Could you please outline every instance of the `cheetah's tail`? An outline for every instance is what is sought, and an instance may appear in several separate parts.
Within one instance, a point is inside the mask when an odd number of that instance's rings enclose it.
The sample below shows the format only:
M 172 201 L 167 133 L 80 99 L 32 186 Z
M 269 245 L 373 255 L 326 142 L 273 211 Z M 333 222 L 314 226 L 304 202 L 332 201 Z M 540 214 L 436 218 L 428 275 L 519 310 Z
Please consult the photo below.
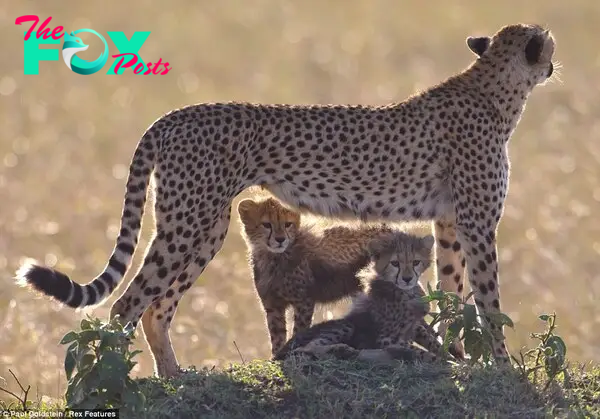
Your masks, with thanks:
M 73 281 L 66 275 L 54 269 L 29 262 L 21 266 L 16 273 L 17 283 L 51 297 L 55 300 L 72 308 L 80 308 L 99 304 L 112 293 L 124 276 L 129 266 L 139 238 L 147 191 L 158 153 L 158 135 L 159 129 L 155 128 L 156 122 L 145 133 L 138 145 L 132 158 L 126 189 L 121 221 L 121 228 L 114 249 L 102 273 L 89 283 L 81 285 Z

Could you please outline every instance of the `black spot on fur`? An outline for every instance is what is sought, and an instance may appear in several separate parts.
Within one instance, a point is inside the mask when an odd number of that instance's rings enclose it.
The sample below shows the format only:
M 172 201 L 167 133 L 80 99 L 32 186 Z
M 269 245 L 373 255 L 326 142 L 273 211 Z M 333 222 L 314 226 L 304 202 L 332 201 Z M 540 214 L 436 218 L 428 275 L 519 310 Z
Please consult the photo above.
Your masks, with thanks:
M 446 265 L 441 269 L 442 274 L 447 275 L 451 275 L 455 271 L 453 266 L 450 264 Z

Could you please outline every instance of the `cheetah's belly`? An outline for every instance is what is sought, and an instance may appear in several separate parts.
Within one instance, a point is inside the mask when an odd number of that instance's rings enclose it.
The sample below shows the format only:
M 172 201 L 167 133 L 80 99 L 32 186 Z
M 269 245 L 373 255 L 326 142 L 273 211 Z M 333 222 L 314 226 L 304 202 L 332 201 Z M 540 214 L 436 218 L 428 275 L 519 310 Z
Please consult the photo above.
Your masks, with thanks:
M 437 177 L 425 182 L 421 181 L 413 182 L 414 187 L 404 188 L 395 188 L 394 182 L 390 181 L 386 188 L 365 187 L 359 191 L 354 190 L 351 185 L 335 185 L 318 194 L 311 190 L 303 190 L 294 182 L 285 182 L 263 185 L 266 189 L 283 202 L 304 212 L 310 213 L 321 216 L 344 219 L 360 219 L 364 221 L 410 221 L 435 219 L 452 215 L 454 211 L 452 203 L 450 189 L 446 180 L 441 177 Z M 341 191 L 339 186 L 347 186 Z

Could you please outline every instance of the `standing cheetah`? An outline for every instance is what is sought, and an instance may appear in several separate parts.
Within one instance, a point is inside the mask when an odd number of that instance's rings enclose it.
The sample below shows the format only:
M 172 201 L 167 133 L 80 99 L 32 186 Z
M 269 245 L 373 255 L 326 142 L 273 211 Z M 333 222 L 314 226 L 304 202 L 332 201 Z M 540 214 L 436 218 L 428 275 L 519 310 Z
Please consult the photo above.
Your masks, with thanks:
M 429 311 L 428 305 L 420 298 L 425 295 L 419 284 L 420 277 L 430 266 L 434 240 L 431 235 L 421 238 L 401 232 L 373 240 L 370 244 L 371 264 L 359 273 L 368 283 L 368 292 L 359 297 L 347 315 L 342 318 L 319 323 L 293 336 L 275 356 L 274 360 L 280 360 L 297 351 L 317 354 L 349 347 L 355 350 L 374 349 L 385 349 L 392 346 L 402 350 L 409 359 L 432 361 L 437 359 L 436 354 L 441 354 L 442 348 L 436 337 L 426 331 L 424 317 Z M 425 347 L 429 352 L 411 346 L 413 340 Z
M 156 186 L 155 212 L 156 230 L 140 270 L 110 311 L 137 326 L 140 318 L 159 376 L 170 376 L 180 371 L 168 332 L 179 301 L 220 249 L 229 227 L 232 200 L 251 185 L 261 185 L 282 201 L 298 210 L 331 218 L 393 221 L 434 220 L 439 287 L 447 291 L 462 292 L 465 264 L 478 309 L 486 314 L 500 311 L 496 234 L 508 188 L 509 170 L 507 144 L 520 119 L 530 92 L 553 74 L 554 39 L 549 31 L 538 25 L 515 24 L 503 27 L 492 37 L 467 38 L 467 44 L 478 57 L 469 67 L 439 84 L 400 102 L 385 106 L 315 105 L 299 106 L 238 103 L 200 104 L 173 111 L 156 120 L 144 133 L 133 155 L 127 182 L 119 237 L 104 271 L 92 281 L 81 286 L 55 270 L 34 264 L 23 265 L 17 273 L 19 281 L 74 308 L 97 304 L 111 294 L 128 269 L 139 236 L 147 189 L 153 174 Z M 494 354 L 498 360 L 509 361 L 502 331 L 495 328 Z
M 294 334 L 311 326 L 316 303 L 332 303 L 345 297 L 356 296 L 364 291 L 363 284 L 357 274 L 369 261 L 368 243 L 379 236 L 392 233 L 392 229 L 384 225 L 360 225 L 356 228 L 341 226 L 320 229 L 313 225 L 304 225 L 298 212 L 286 208 L 273 197 L 263 200 L 245 199 L 238 204 L 238 211 L 242 227 L 242 234 L 248 248 L 249 263 L 252 270 L 256 290 L 265 311 L 271 343 L 272 354 L 276 353 L 285 342 L 287 334 L 285 312 L 290 305 L 294 310 Z

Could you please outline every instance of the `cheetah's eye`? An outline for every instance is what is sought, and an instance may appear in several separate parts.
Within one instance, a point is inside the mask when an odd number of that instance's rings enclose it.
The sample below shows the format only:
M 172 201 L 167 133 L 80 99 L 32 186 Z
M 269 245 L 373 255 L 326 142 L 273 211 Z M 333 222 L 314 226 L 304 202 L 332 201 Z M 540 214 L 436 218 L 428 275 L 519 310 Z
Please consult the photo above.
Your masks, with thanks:
M 392 266 L 397 268 L 398 266 L 399 268 L 399 262 L 396 260 L 392 261 L 390 263 Z
M 289 228 L 292 227 L 293 223 L 289 222 L 287 222 L 284 224 L 285 228 Z
M 263 222 L 262 225 L 264 228 L 271 229 L 271 223 L 267 222 Z
M 413 261 L 413 266 L 416 267 L 420 265 L 421 263 L 421 261 Z

